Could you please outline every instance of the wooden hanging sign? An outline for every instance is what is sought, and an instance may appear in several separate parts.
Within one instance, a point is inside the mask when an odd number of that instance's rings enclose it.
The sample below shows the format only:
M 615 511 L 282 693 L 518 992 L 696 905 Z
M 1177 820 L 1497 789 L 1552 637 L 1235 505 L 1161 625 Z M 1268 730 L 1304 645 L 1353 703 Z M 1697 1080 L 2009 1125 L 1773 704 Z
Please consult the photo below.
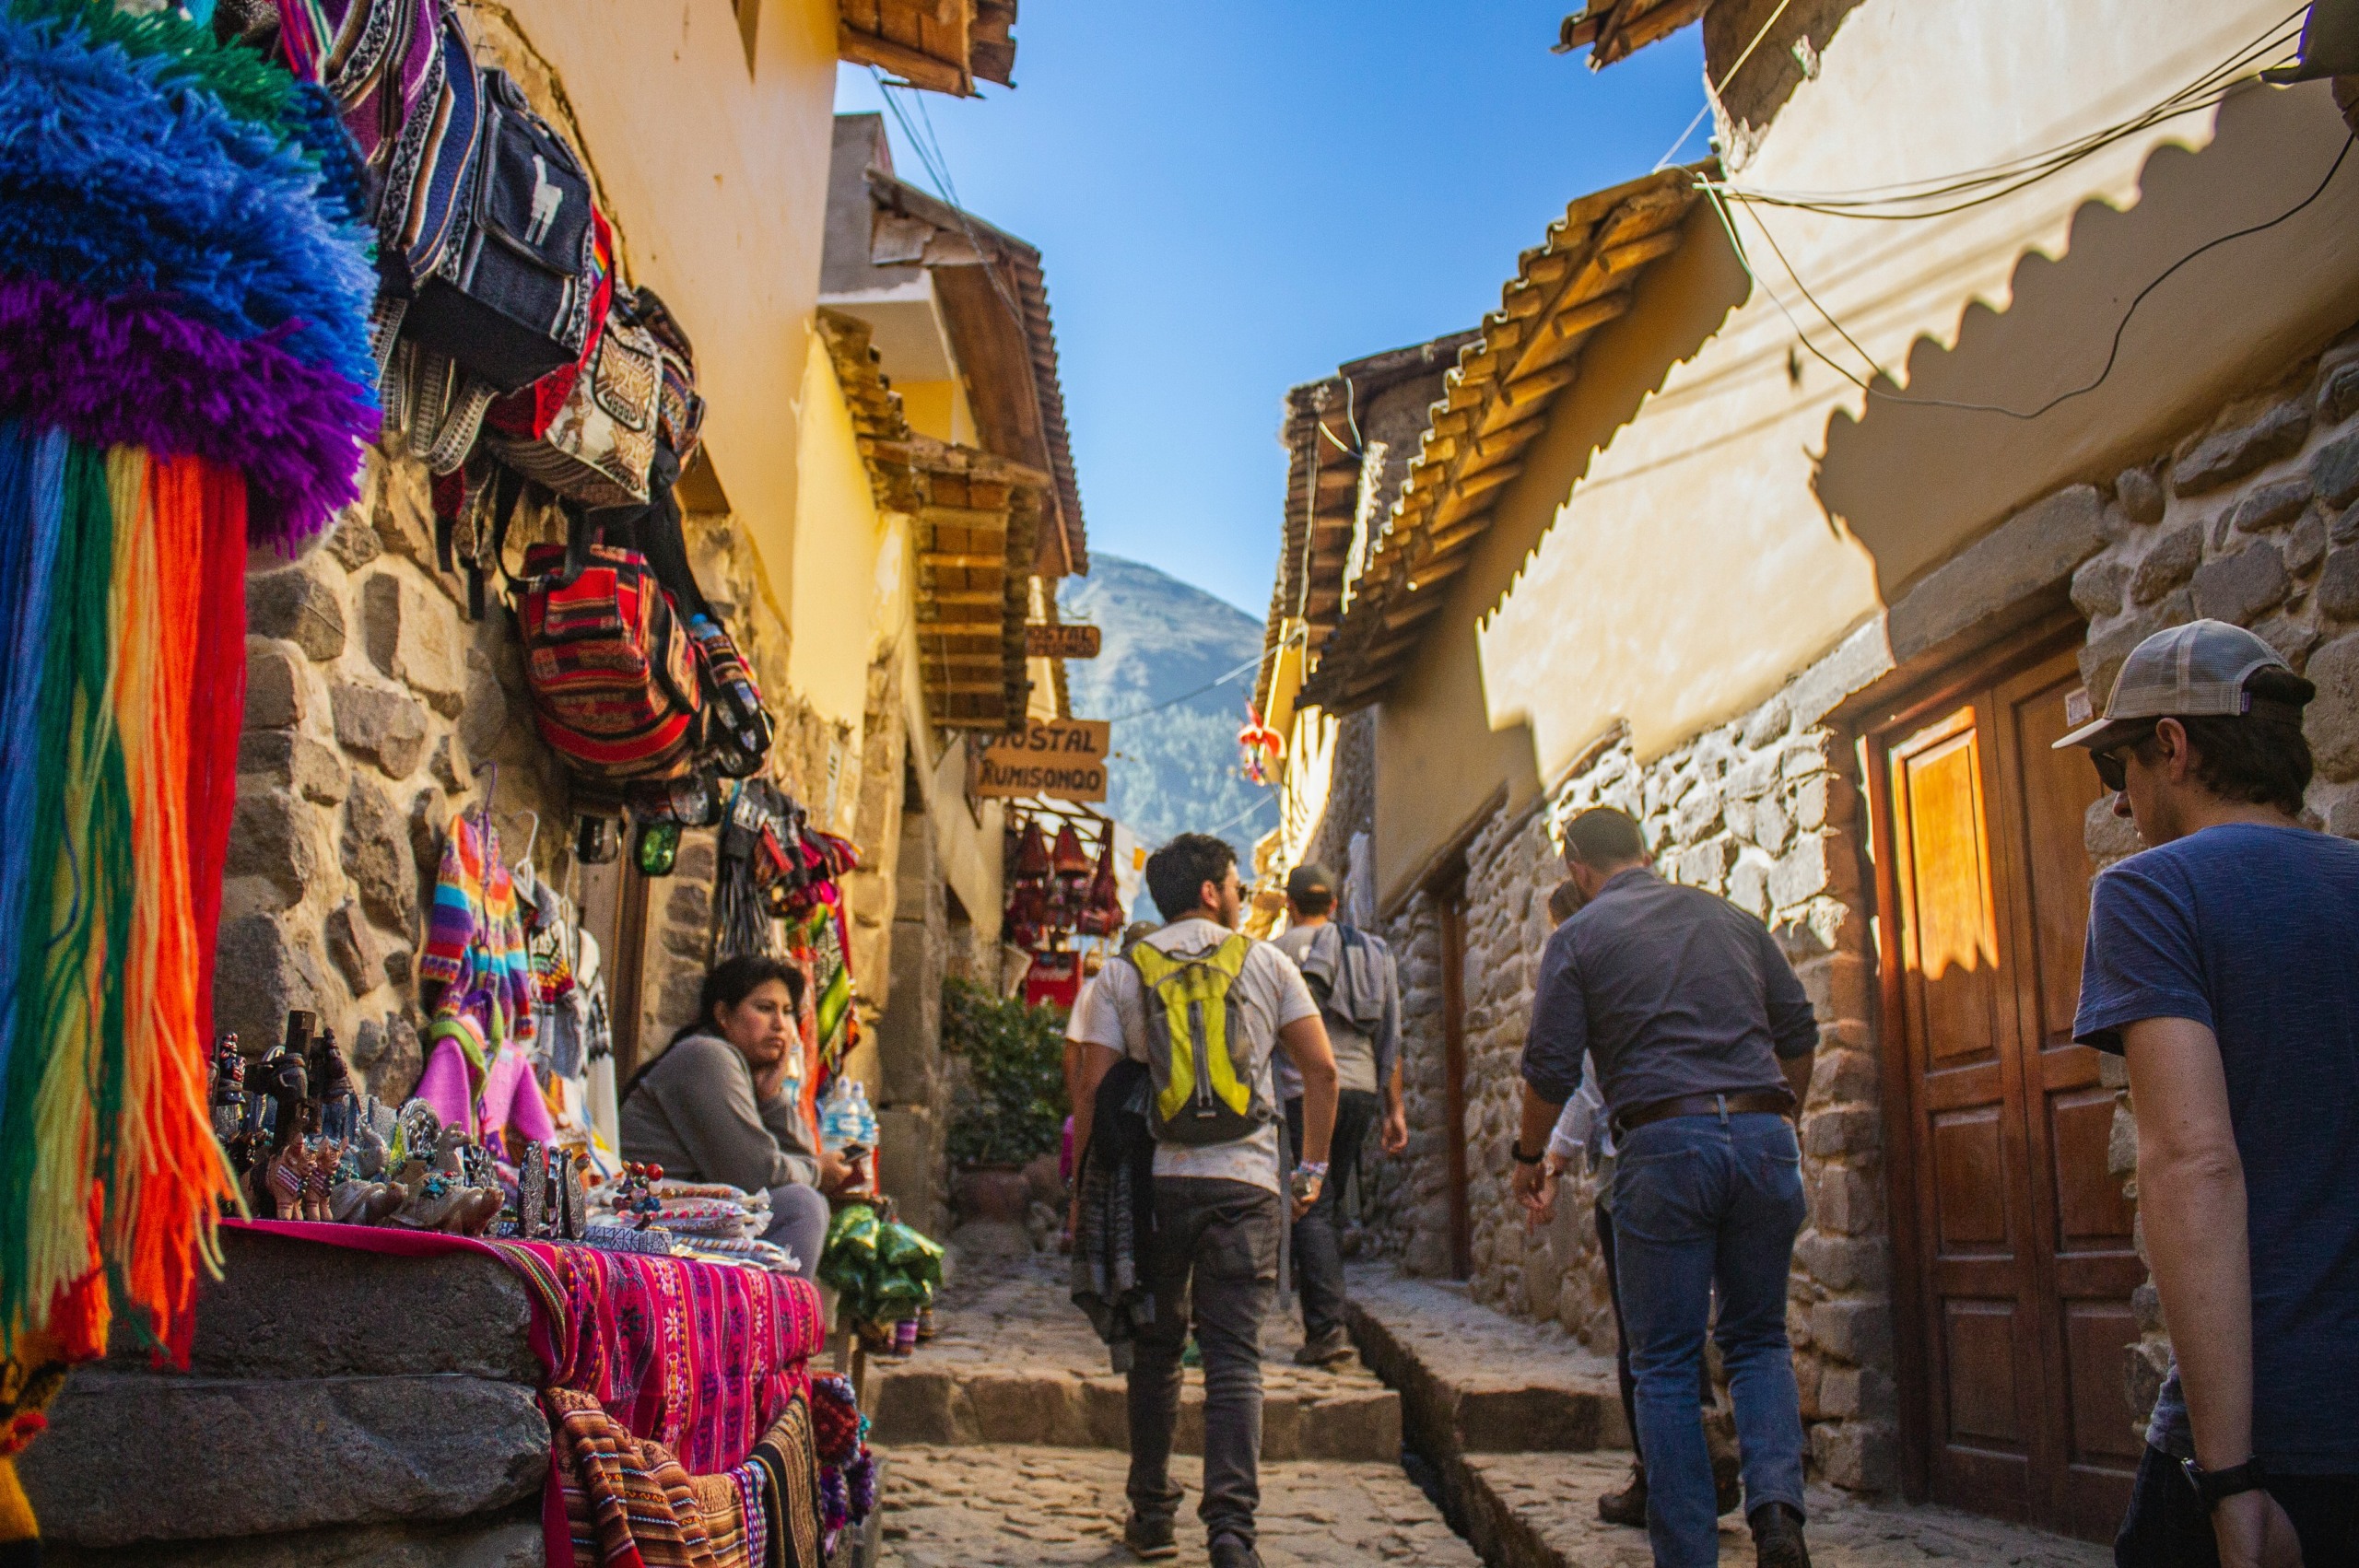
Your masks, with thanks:
M 1015 798 L 1030 796 L 1080 802 L 1104 802 L 1107 798 L 1106 764 L 1110 746 L 1110 722 L 1103 720 L 1034 720 L 1020 731 L 993 735 L 977 755 L 973 793 L 981 798 Z
M 1034 658 L 1094 659 L 1099 656 L 1101 645 L 1101 629 L 1096 625 L 1078 623 L 1030 623 L 1026 626 L 1027 656 Z

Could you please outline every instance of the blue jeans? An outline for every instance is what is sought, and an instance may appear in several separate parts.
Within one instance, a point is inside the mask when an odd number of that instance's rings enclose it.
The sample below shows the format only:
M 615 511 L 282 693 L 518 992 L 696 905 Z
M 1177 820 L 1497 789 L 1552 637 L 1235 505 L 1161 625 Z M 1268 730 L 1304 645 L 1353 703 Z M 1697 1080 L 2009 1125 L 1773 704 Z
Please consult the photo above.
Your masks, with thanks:
M 1719 1562 L 1715 1492 L 1696 1389 L 1715 1281 L 1721 1301 L 1716 1332 L 1731 1385 L 1747 1515 L 1774 1501 L 1803 1511 L 1802 1428 L 1785 1321 L 1792 1245 L 1806 1215 L 1798 1148 L 1791 1127 L 1777 1114 L 1670 1117 L 1638 1128 L 1622 1141 L 1613 1203 L 1622 1314 L 1636 1382 L 1639 1445 L 1649 1475 L 1649 1533 L 1657 1568 L 1713 1568 Z

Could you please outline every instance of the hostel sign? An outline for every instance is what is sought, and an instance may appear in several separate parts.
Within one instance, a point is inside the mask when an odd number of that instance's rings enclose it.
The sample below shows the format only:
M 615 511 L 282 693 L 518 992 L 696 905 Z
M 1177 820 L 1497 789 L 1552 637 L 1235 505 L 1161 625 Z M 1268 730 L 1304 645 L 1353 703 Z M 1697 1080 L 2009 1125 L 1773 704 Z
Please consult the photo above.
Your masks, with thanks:
M 1101 645 L 1100 628 L 1094 625 L 1079 623 L 1030 623 L 1026 626 L 1027 657 L 1058 659 L 1094 659 L 1099 656 Z
M 1020 731 L 995 735 L 978 755 L 973 795 L 983 798 L 1015 798 L 1030 796 L 1080 802 L 1104 802 L 1107 798 L 1106 764 L 1110 745 L 1110 722 L 1103 720 L 1034 720 Z

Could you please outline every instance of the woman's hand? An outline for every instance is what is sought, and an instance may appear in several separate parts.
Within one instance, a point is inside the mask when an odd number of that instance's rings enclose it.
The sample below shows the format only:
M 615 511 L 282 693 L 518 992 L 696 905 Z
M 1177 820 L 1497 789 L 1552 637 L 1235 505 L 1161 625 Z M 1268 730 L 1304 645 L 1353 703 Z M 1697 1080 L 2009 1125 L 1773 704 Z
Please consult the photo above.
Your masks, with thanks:
M 766 1066 L 755 1067 L 754 1076 L 757 1103 L 767 1102 L 776 1097 L 781 1091 L 786 1081 L 788 1062 L 782 1052 L 778 1058 Z
M 841 1155 L 823 1147 L 816 1156 L 819 1170 L 821 1190 L 827 1194 L 863 1193 L 871 1189 L 866 1165 L 867 1154 L 865 1151 L 848 1160 Z

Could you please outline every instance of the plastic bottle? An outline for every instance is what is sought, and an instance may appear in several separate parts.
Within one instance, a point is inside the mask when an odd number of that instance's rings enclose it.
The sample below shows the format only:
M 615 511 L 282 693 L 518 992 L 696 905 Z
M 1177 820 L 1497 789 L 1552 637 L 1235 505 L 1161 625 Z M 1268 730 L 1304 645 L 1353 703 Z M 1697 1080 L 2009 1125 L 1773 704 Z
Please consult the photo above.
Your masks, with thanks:
M 851 1097 L 854 1087 L 846 1078 L 838 1077 L 830 1086 L 820 1106 L 820 1133 L 823 1143 L 829 1152 L 839 1152 L 847 1145 L 861 1141 L 862 1123 L 860 1110 Z
M 879 1139 L 879 1121 L 866 1094 L 864 1083 L 855 1082 L 851 1088 L 851 1104 L 857 1121 L 857 1129 L 853 1141 L 864 1147 L 871 1149 L 877 1147 Z

